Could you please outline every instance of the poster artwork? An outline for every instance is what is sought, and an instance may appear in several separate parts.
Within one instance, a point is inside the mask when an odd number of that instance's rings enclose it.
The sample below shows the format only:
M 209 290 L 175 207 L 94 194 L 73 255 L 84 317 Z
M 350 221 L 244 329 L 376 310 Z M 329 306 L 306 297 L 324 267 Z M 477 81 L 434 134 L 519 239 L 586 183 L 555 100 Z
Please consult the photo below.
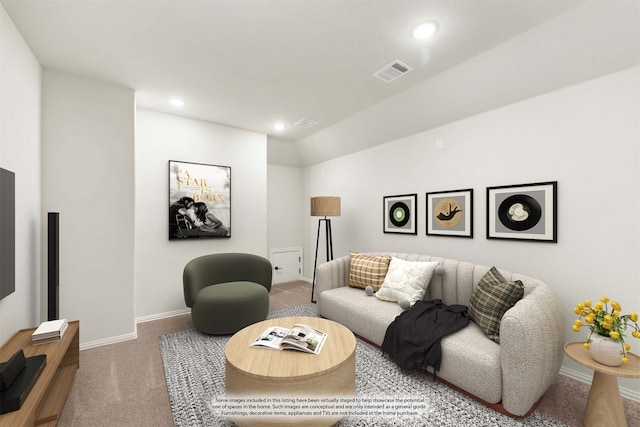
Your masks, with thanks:
M 435 223 L 444 229 L 454 229 L 459 225 L 464 215 L 464 211 L 462 205 L 462 203 L 454 198 L 444 198 L 438 202 L 435 207 L 434 213 L 438 213 L 435 216 Z
M 169 239 L 231 237 L 231 167 L 212 165 L 174 161 L 169 161 Z
M 426 194 L 427 208 L 427 235 L 435 235 L 473 238 L 473 189 L 466 189 L 462 190 L 431 192 Z

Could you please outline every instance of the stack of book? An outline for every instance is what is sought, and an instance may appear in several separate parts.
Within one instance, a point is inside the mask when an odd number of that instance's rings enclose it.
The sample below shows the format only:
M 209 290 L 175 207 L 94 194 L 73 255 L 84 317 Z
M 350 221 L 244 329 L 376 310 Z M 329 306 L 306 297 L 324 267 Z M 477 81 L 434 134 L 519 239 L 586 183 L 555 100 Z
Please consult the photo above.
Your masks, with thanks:
M 64 333 L 68 325 L 67 320 L 65 319 L 59 319 L 61 320 L 56 320 L 44 322 L 33 332 L 32 337 L 32 345 L 44 344 L 47 343 L 60 340 Z

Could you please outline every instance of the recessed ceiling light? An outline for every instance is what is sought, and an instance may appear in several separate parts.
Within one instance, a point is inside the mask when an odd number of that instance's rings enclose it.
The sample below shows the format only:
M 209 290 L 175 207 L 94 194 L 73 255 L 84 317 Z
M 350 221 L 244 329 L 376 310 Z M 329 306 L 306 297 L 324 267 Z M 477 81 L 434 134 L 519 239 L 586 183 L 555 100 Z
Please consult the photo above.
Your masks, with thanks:
M 438 28 L 438 24 L 434 21 L 430 21 L 417 25 L 412 31 L 412 37 L 417 40 L 423 40 L 428 38 L 432 36 L 437 32 Z
M 184 101 L 176 98 L 172 98 L 174 99 L 170 99 L 169 102 L 175 107 L 183 107 L 184 105 Z
M 281 131 L 285 129 L 285 125 L 282 123 L 278 122 L 273 125 L 273 128 L 277 131 Z

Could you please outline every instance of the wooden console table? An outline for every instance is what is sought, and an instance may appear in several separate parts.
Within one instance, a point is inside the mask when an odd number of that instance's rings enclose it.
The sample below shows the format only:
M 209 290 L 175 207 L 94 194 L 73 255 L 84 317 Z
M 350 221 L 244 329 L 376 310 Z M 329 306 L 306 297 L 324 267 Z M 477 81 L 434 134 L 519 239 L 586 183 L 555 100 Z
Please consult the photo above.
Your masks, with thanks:
M 593 378 L 583 420 L 585 427 L 603 426 L 608 425 L 622 427 L 627 425 L 617 381 L 617 377 L 636 378 L 640 377 L 640 357 L 627 351 L 628 362 L 618 367 L 612 367 L 598 363 L 592 359 L 587 349 L 583 347 L 583 342 L 572 342 L 564 345 L 565 353 L 572 359 L 583 366 L 594 370 Z
M 23 349 L 25 357 L 46 354 L 46 366 L 20 409 L 0 415 L 0 427 L 43 426 L 55 426 L 59 417 L 69 392 L 76 372 L 79 367 L 79 321 L 72 321 L 68 323 L 68 327 L 60 341 L 35 346 L 31 345 L 31 338 L 34 328 L 20 330 L 0 348 L 0 361 L 8 360 L 16 351 Z

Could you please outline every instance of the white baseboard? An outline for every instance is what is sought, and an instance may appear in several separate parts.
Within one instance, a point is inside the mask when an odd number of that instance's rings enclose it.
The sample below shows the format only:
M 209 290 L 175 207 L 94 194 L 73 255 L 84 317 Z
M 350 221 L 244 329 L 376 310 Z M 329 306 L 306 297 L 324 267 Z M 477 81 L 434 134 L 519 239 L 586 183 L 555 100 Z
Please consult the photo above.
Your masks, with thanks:
M 569 368 L 561 367 L 560 374 L 564 375 L 575 380 L 588 384 L 591 384 L 592 380 L 592 375 L 583 373 Z M 623 397 L 636 402 L 640 402 L 640 395 L 637 391 L 633 390 L 623 387 L 619 387 L 620 395 Z
M 79 349 L 80 351 L 103 346 L 114 344 L 131 340 L 137 339 L 137 330 L 129 334 L 126 334 L 80 344 Z M 139 317 L 135 319 L 135 324 L 166 318 L 182 315 L 190 313 L 190 308 L 183 309 L 177 310 L 174 311 Z
M 126 341 L 132 340 L 137 338 L 137 331 L 129 334 L 102 339 L 80 344 L 79 349 L 80 351 L 89 349 L 108 345 Z
M 167 318 L 173 317 L 186 314 L 190 314 L 191 310 L 190 308 L 181 309 L 168 312 L 149 315 L 145 316 L 137 317 L 135 320 L 136 324 L 151 321 Z

